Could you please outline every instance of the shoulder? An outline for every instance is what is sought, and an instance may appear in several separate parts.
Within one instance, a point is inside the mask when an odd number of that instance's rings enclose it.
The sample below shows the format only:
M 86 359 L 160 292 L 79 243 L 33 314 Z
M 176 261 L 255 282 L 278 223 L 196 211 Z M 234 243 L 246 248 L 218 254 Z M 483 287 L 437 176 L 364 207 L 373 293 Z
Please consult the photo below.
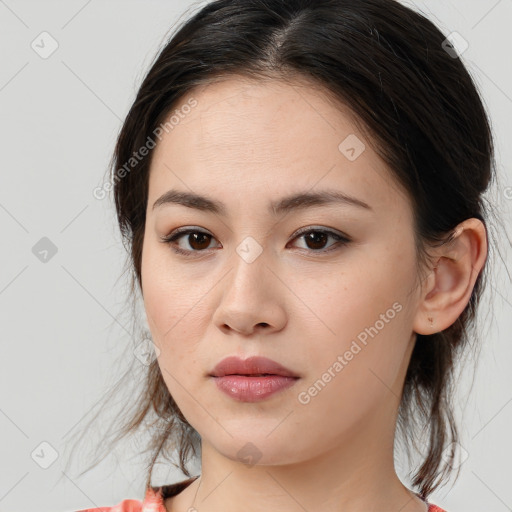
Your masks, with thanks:
M 160 488 L 148 488 L 143 502 L 135 499 L 126 499 L 115 505 L 114 506 L 82 509 L 75 512 L 166 512 L 164 505 Z
M 429 504 L 428 512 L 446 512 L 445 510 L 433 504 Z
M 75 512 L 142 512 L 142 502 L 138 500 L 130 499 L 125 499 L 116 505 L 109 507 L 90 508 L 86 509 L 82 509 Z
M 164 500 L 169 497 L 175 496 L 199 477 L 195 476 L 184 481 L 172 484 L 155 487 L 150 487 L 146 489 L 146 493 L 143 501 L 132 499 L 125 499 L 116 505 L 109 507 L 102 507 L 77 510 L 76 512 L 167 512 L 165 507 Z

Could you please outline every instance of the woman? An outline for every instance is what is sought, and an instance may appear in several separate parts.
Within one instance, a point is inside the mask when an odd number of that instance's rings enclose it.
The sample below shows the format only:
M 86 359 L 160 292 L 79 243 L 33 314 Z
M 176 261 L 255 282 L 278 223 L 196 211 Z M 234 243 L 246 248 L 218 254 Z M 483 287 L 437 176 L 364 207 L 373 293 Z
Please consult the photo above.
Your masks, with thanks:
M 483 289 L 488 248 L 487 217 L 482 197 L 493 175 L 493 144 L 487 116 L 476 89 L 453 44 L 428 19 L 393 0 L 217 0 L 206 5 L 180 28 L 160 53 L 143 82 L 120 133 L 112 161 L 115 201 L 120 229 L 129 247 L 135 295 L 140 291 L 156 356 L 148 367 L 147 382 L 134 415 L 125 423 L 122 436 L 135 430 L 153 415 L 152 457 L 144 501 L 126 500 L 111 508 L 91 510 L 171 512 L 231 510 L 443 512 L 429 501 L 429 495 L 446 481 L 457 460 L 457 430 L 448 393 L 454 364 L 471 338 L 468 333 Z M 423 443 L 422 462 L 414 471 L 411 490 L 401 482 L 393 466 L 396 427 L 406 448 Z M 158 454 L 169 455 L 176 448 L 181 469 L 190 479 L 172 485 L 152 487 L 151 473 Z M 192 476 L 186 466 L 200 450 L 201 474 Z

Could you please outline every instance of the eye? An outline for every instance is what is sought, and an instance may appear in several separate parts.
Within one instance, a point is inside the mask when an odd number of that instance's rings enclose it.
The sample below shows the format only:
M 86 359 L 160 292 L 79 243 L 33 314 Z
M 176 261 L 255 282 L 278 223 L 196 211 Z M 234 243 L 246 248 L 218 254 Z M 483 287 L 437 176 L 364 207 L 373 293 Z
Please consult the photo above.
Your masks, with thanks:
M 197 253 L 205 252 L 209 248 L 211 241 L 215 239 L 211 234 L 195 228 L 178 228 L 167 236 L 161 237 L 161 241 L 171 246 L 174 252 L 186 256 L 191 256 Z M 347 237 L 334 231 L 323 228 L 314 228 L 308 227 L 296 232 L 293 240 L 303 238 L 306 245 L 306 250 L 315 253 L 325 253 L 337 249 L 341 246 L 346 245 L 352 241 Z M 328 249 L 323 248 L 330 238 L 335 242 L 330 245 Z M 188 247 L 183 247 L 178 244 L 183 240 Z
M 166 237 L 161 237 L 161 241 L 171 246 L 176 253 L 188 256 L 195 252 L 201 252 L 207 249 L 213 237 L 211 234 L 194 228 L 179 228 Z M 180 240 L 186 236 L 185 241 L 191 249 L 179 247 L 179 246 L 176 242 L 182 241 Z
M 296 239 L 303 238 L 306 245 L 306 248 L 314 252 L 326 253 L 348 244 L 351 240 L 347 237 L 339 233 L 323 228 L 313 228 L 309 227 L 301 230 L 295 234 L 294 240 Z M 331 244 L 328 249 L 324 249 L 325 245 L 330 238 L 336 242 Z M 332 248 L 333 246 L 337 247 Z

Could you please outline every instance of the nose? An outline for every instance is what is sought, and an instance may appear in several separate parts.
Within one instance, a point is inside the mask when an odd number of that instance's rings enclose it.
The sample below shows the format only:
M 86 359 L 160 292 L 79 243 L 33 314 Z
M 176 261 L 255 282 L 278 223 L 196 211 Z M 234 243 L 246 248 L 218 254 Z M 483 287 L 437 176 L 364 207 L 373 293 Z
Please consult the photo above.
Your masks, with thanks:
M 280 331 L 286 325 L 287 319 L 285 303 L 287 290 L 270 267 L 264 250 L 254 261 L 246 260 L 235 252 L 228 263 L 230 270 L 218 287 L 219 293 L 218 305 L 213 315 L 213 322 L 219 329 L 226 333 L 233 331 L 245 335 L 250 335 L 254 333 L 268 333 Z

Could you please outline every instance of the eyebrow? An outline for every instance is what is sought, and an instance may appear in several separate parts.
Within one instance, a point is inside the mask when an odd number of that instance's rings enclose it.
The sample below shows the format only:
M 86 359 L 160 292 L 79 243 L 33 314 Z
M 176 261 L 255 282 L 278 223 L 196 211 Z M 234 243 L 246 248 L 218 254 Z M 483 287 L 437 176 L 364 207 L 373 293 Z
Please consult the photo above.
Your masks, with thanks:
M 269 213 L 276 215 L 283 213 L 310 207 L 335 204 L 349 205 L 373 211 L 370 205 L 359 199 L 348 195 L 340 191 L 328 189 L 316 192 L 306 192 L 291 195 L 269 204 Z M 227 212 L 226 206 L 221 202 L 208 197 L 193 193 L 174 190 L 169 190 L 157 199 L 152 206 L 153 210 L 158 207 L 170 204 L 177 204 L 202 211 L 209 212 L 222 216 L 226 216 Z

